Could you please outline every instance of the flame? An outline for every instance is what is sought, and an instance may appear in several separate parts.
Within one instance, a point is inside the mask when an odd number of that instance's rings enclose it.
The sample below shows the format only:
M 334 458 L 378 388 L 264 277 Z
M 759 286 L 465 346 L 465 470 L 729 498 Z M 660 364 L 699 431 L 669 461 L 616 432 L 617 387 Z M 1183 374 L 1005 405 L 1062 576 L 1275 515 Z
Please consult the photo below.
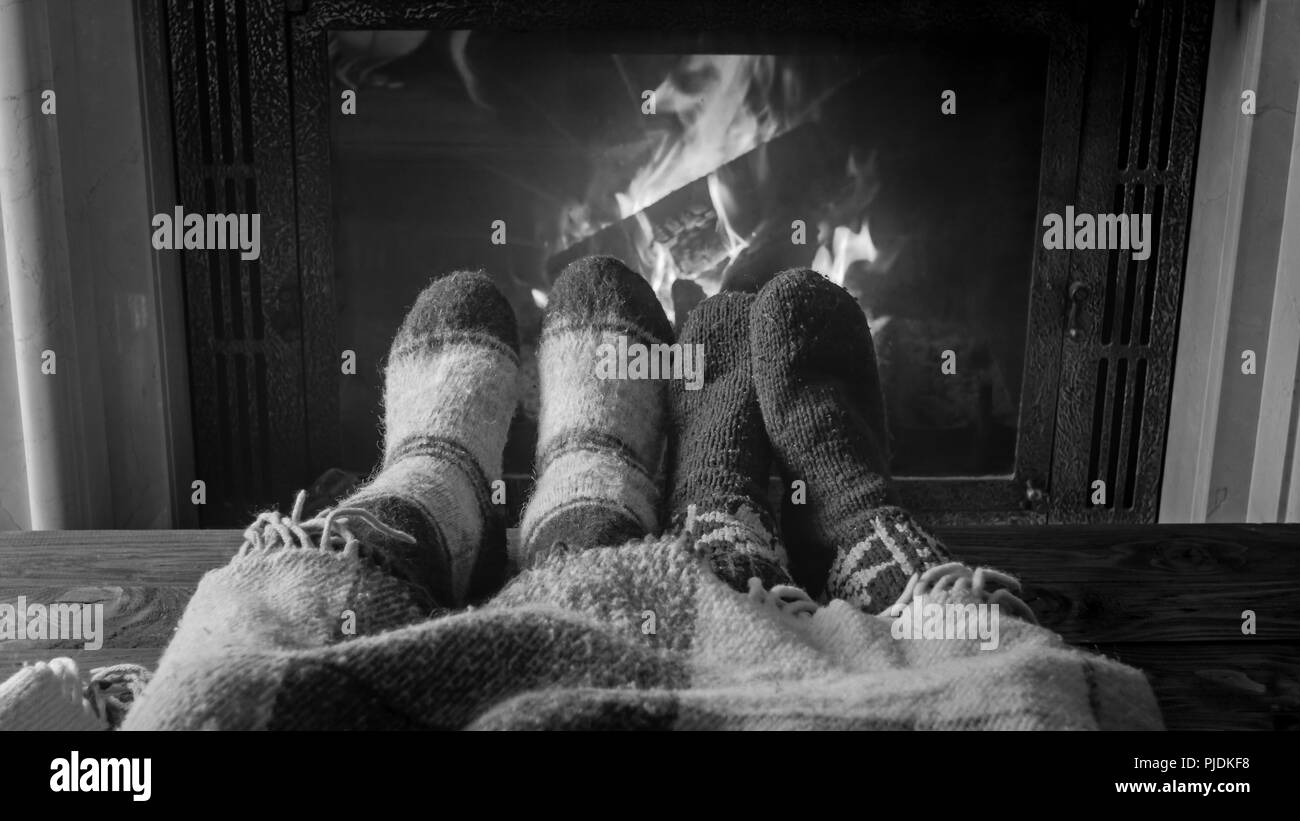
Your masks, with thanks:
M 494 110 L 483 99 L 477 78 L 470 67 L 467 56 L 467 45 L 472 32 L 468 30 L 455 30 L 450 33 L 449 43 L 451 60 L 463 83 L 467 96 L 478 107 L 489 111 Z
M 879 187 L 874 154 L 860 162 L 855 152 L 850 152 L 846 166 L 846 175 L 851 185 L 851 192 L 843 198 L 842 207 L 836 209 L 830 219 L 841 222 L 832 229 L 829 221 L 819 222 L 819 237 L 821 244 L 811 264 L 811 268 L 842 287 L 848 271 L 853 264 L 862 261 L 872 264 L 880 260 L 887 269 L 889 260 L 881 260 L 881 253 L 871 236 L 865 210 L 874 199 Z M 855 230 L 849 226 L 860 221 L 860 227 Z
M 674 314 L 671 294 L 672 282 L 681 277 L 681 273 L 669 249 L 662 243 L 655 240 L 653 228 L 645 212 L 636 212 L 635 219 L 638 227 L 636 247 L 639 258 L 640 267 L 671 322 L 674 318 Z
M 534 288 L 529 290 L 535 305 L 540 309 L 544 309 L 547 307 L 549 300 L 548 295 L 543 291 Z
M 634 257 L 626 261 L 639 266 L 671 321 L 675 315 L 671 286 L 679 279 L 688 278 L 697 283 L 707 298 L 721 289 L 721 274 L 751 243 L 735 226 L 742 212 L 726 167 L 729 163 L 758 148 L 750 168 L 754 181 L 761 185 L 768 179 L 768 157 L 761 147 L 816 112 L 802 103 L 801 78 L 791 65 L 780 64 L 774 55 L 685 55 L 654 90 L 654 114 L 647 119 L 650 149 L 640 154 L 647 159 L 632 174 L 624 188 L 561 209 L 558 228 L 560 247 L 568 247 L 612 224 L 610 218 L 633 221 Z M 716 220 L 717 240 L 712 257 L 684 271 L 673 254 L 675 248 L 656 238 L 656 230 L 645 209 L 677 190 L 703 178 Z M 869 235 L 841 245 L 842 254 L 876 253 Z M 850 175 L 858 181 L 863 175 L 850 157 Z M 833 258 L 827 262 L 828 270 L 833 269 Z
M 603 227 L 593 216 L 591 204 L 571 200 L 559 209 L 557 231 L 559 239 L 558 248 L 564 248 L 582 239 L 595 233 Z
M 829 245 L 824 244 L 819 248 L 811 266 L 816 271 L 842 287 L 849 267 L 858 261 L 875 262 L 879 257 L 879 251 L 873 241 L 865 218 L 859 230 L 855 232 L 845 225 L 837 226 L 834 230 Z
M 733 262 L 745 248 L 749 247 L 749 242 L 740 236 L 734 229 L 728 215 L 736 210 L 736 204 L 730 188 L 726 186 L 716 172 L 708 175 L 707 182 L 710 199 L 717 217 L 719 234 L 725 243 L 728 263 Z
M 675 319 L 671 285 L 678 279 L 701 272 L 682 272 L 667 247 L 656 241 L 643 209 L 685 185 L 705 176 L 727 264 L 732 262 L 749 244 L 734 228 L 732 218 L 738 209 L 733 194 L 718 172 L 724 165 L 769 141 L 787 126 L 769 104 L 772 86 L 779 78 L 790 95 L 797 81 L 788 69 L 777 75 L 775 58 L 769 55 L 700 55 L 685 57 L 677 70 L 664 79 L 654 91 L 656 115 L 674 115 L 677 127 L 664 133 L 648 160 L 633 176 L 626 189 L 614 196 L 621 217 L 635 216 L 641 230 L 637 249 L 643 269 L 670 320 Z M 721 283 L 711 279 L 696 280 L 708 297 L 717 292 Z
M 636 172 L 625 193 L 618 198 L 622 218 L 632 215 L 681 187 L 712 172 L 777 135 L 782 125 L 768 102 L 775 71 L 775 58 L 769 55 L 700 55 L 685 57 L 676 76 L 699 90 L 689 91 L 680 86 L 672 73 L 654 91 L 656 114 L 674 114 L 680 128 L 666 133 L 653 151 L 651 159 Z M 750 97 L 758 97 L 758 105 L 751 105 Z

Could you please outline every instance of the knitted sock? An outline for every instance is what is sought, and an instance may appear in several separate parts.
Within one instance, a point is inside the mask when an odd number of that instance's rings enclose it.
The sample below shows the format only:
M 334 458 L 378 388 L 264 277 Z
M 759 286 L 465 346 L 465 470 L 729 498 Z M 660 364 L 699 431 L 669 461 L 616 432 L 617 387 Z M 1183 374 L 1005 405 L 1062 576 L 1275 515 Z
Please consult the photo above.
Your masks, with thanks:
M 917 525 L 906 511 L 893 504 L 888 481 L 888 438 L 884 405 L 869 327 L 858 304 L 844 289 L 809 269 L 781 273 L 761 289 L 751 314 L 755 383 L 765 425 L 786 482 L 782 519 L 793 577 L 815 593 L 844 599 L 873 613 L 888 607 L 901 595 L 912 575 L 950 560 L 941 543 Z M 791 483 L 805 481 L 806 503 L 794 504 Z
M 567 266 L 550 293 L 538 353 L 541 412 L 539 416 L 535 490 L 521 519 L 517 566 L 530 567 L 559 543 L 574 547 L 617 545 L 657 530 L 660 493 L 655 477 L 661 455 L 668 386 L 662 379 L 632 378 L 632 369 L 620 374 L 611 355 L 622 346 L 672 343 L 672 329 L 648 282 L 612 257 L 588 257 Z
M 754 295 L 723 291 L 693 308 L 682 326 L 678 342 L 702 349 L 703 383 L 693 390 L 685 380 L 674 380 L 669 388 L 672 405 L 669 459 L 671 467 L 669 511 L 674 529 L 689 525 L 695 548 L 708 553 L 714 574 L 740 592 L 748 592 L 748 579 L 758 577 L 766 587 L 793 582 L 784 567 L 785 554 L 775 533 L 775 521 L 766 496 L 772 454 L 751 376 L 749 321 Z
M 505 580 L 505 527 L 499 508 L 491 504 L 491 482 L 501 477 L 504 444 L 518 398 L 518 342 L 513 309 L 484 272 L 458 272 L 435 280 L 421 293 L 395 337 L 386 365 L 384 458 L 378 474 L 339 506 L 365 509 L 382 522 L 416 538 L 410 545 L 372 531 L 364 543 L 394 574 L 430 592 L 436 605 L 453 608 L 484 595 Z

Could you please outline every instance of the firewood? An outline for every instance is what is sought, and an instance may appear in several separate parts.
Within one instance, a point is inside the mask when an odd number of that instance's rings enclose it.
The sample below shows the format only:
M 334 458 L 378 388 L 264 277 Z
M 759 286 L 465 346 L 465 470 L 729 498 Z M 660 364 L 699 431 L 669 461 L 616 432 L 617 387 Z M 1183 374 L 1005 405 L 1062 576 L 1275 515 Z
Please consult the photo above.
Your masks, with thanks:
M 611 225 L 549 257 L 545 268 L 552 278 L 567 264 L 586 255 L 601 254 L 615 255 L 636 268 L 640 262 L 639 250 L 652 241 L 663 245 L 682 274 L 692 279 L 717 281 L 730 258 L 728 245 L 709 192 L 706 174 L 643 208 L 640 212 Z M 824 181 L 843 174 L 845 153 L 836 147 L 817 124 L 807 122 L 742 155 L 715 172 L 728 181 L 733 196 L 745 214 L 730 215 L 734 223 L 760 225 L 765 211 L 788 208 L 791 202 L 802 202 L 827 185 Z M 651 232 L 648 237 L 643 226 L 648 225 Z

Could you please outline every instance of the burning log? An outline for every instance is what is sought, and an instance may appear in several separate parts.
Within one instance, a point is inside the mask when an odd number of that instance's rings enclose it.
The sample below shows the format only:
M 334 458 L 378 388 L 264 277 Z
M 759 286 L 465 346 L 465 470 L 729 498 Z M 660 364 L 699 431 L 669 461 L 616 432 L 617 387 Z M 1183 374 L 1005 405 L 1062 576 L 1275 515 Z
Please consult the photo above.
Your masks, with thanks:
M 805 123 L 744 154 L 709 175 L 702 176 L 642 209 L 549 257 L 545 268 L 552 280 L 565 265 L 586 255 L 603 254 L 619 257 L 637 268 L 642 261 L 643 252 L 657 244 L 668 254 L 680 275 L 701 282 L 718 282 L 735 252 L 717 210 L 709 176 L 726 181 L 730 198 L 738 203 L 737 214 L 725 214 L 740 237 L 757 226 L 775 224 L 764 215 L 800 210 L 819 190 L 830 189 L 829 179 L 843 176 L 844 155 L 816 123 Z

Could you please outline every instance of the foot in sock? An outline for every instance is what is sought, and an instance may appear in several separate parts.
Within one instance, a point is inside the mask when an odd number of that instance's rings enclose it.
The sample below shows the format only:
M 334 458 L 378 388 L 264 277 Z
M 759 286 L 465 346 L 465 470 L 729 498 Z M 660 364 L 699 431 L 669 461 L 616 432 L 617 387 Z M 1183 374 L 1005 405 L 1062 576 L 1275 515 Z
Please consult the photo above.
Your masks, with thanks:
M 657 480 L 667 409 L 667 386 L 664 380 L 612 378 L 598 365 L 624 338 L 628 346 L 672 343 L 672 329 L 652 289 L 643 278 L 612 257 L 589 257 L 574 262 L 559 276 L 550 294 L 538 351 L 540 402 L 535 489 L 522 517 L 518 553 L 511 558 L 520 569 L 532 566 L 561 544 L 569 548 L 619 545 L 659 529 L 660 492 Z
M 434 280 L 419 296 L 395 337 L 386 365 L 384 403 L 384 459 L 377 474 L 337 507 L 364 510 L 381 523 L 414 537 L 413 543 L 369 527 L 360 527 L 363 546 L 394 574 L 428 593 L 437 607 L 457 607 L 492 592 L 504 579 L 506 557 L 504 521 L 499 508 L 491 503 L 490 484 L 500 478 L 506 436 L 518 399 L 518 341 L 514 315 L 508 302 L 484 272 L 459 272 Z
M 679 343 L 703 354 L 703 383 L 694 387 L 683 380 L 673 380 L 669 387 L 672 406 L 669 440 L 670 490 L 669 511 L 673 528 L 689 527 L 693 547 L 709 556 L 713 573 L 736 590 L 747 593 L 750 578 L 759 578 L 765 588 L 791 583 L 767 498 L 767 483 L 773 457 L 751 376 L 749 324 L 753 294 L 723 292 L 704 301 L 692 310 L 681 327 Z
M 842 288 L 809 269 L 781 273 L 762 288 L 751 312 L 751 342 L 754 353 L 754 380 L 764 423 L 788 489 L 796 479 L 805 482 L 806 502 L 793 504 L 793 494 L 786 494 L 782 519 L 792 576 L 812 592 L 844 599 L 870 612 L 879 612 L 897 601 L 913 576 L 950 560 L 941 543 L 914 522 L 907 512 L 893 504 L 888 481 L 888 438 L 884 405 L 869 327 L 856 301 Z

